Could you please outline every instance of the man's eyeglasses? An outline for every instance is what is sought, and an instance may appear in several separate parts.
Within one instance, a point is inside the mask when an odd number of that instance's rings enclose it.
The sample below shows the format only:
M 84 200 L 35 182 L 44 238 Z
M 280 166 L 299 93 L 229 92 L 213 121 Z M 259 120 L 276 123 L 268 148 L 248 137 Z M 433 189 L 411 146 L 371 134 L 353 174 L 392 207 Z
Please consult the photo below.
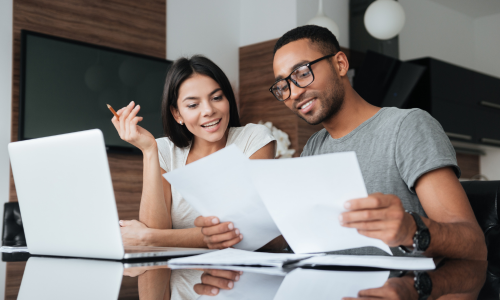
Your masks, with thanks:
M 292 81 L 296 86 L 300 88 L 304 88 L 311 84 L 314 80 L 314 75 L 311 66 L 316 63 L 322 60 L 337 55 L 335 54 L 331 54 L 300 66 L 293 70 L 289 76 L 285 78 L 279 80 L 274 83 L 269 90 L 273 94 L 277 100 L 282 101 L 286 100 L 290 97 L 291 93 L 289 81 Z

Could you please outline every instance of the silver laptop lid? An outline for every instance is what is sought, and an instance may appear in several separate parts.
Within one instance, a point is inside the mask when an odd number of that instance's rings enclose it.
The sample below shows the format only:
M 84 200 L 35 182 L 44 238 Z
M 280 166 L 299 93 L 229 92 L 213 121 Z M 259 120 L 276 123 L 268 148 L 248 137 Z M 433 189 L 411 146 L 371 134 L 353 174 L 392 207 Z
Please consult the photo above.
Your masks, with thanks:
M 123 259 L 124 251 L 118 221 L 118 217 L 112 184 L 102 132 L 96 129 L 91 130 L 25 141 L 9 143 L 9 151 L 14 179 L 20 207 L 28 249 L 32 254 L 113 259 Z

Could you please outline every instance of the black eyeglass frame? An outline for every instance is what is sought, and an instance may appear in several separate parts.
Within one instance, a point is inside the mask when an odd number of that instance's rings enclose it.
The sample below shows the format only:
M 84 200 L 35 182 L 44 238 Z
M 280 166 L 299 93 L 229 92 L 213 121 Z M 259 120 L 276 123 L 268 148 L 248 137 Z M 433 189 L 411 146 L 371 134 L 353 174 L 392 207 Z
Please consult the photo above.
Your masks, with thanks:
M 269 90 L 278 101 L 282 102 L 286 100 L 291 96 L 291 91 L 287 98 L 282 100 L 278 99 L 278 98 L 272 90 L 275 85 L 279 82 L 283 80 L 287 83 L 289 90 L 290 88 L 289 80 L 295 84 L 293 85 L 295 85 L 300 88 L 304 88 L 308 86 L 314 82 L 315 78 L 314 73 L 311 67 L 314 64 L 318 62 L 327 58 L 335 56 L 338 52 L 337 53 L 324 56 L 311 62 L 307 63 L 304 64 L 297 67 L 285 78 L 280 79 L 276 81 L 275 82 L 269 89 Z M 304 67 L 304 65 L 308 67 L 311 73 L 312 77 L 312 81 L 308 84 L 304 86 L 301 86 L 294 80 L 291 77 L 294 72 L 300 68 Z

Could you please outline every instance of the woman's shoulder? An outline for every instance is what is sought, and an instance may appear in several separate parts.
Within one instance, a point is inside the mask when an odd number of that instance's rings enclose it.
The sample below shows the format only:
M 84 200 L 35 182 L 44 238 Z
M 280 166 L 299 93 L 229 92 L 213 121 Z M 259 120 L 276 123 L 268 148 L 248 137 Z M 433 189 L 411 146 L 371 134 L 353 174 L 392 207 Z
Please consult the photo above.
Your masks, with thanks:
M 238 127 L 231 127 L 230 130 L 230 138 L 232 137 L 234 139 L 243 137 L 247 137 L 259 135 L 266 136 L 272 136 L 272 133 L 270 129 L 264 125 L 260 124 L 249 123 L 244 126 Z
M 249 157 L 258 150 L 269 143 L 275 140 L 274 136 L 269 128 L 263 125 L 259 124 L 253 124 L 251 123 L 241 127 L 231 127 L 230 129 L 227 145 L 234 144 L 237 146 Z

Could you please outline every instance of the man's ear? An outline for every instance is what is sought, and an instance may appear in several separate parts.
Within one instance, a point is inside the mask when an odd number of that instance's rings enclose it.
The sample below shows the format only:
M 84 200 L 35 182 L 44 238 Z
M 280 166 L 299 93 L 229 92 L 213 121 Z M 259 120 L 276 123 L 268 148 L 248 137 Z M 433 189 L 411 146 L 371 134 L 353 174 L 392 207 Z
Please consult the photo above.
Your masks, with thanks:
M 339 74 L 339 76 L 343 77 L 346 76 L 349 69 L 349 62 L 344 52 L 340 51 L 334 56 L 335 64 L 335 65 Z
M 177 109 L 172 106 L 170 106 L 170 110 L 173 116 L 177 123 L 182 124 L 180 123 L 184 123 L 182 117 L 181 117 L 179 112 L 178 109 Z

